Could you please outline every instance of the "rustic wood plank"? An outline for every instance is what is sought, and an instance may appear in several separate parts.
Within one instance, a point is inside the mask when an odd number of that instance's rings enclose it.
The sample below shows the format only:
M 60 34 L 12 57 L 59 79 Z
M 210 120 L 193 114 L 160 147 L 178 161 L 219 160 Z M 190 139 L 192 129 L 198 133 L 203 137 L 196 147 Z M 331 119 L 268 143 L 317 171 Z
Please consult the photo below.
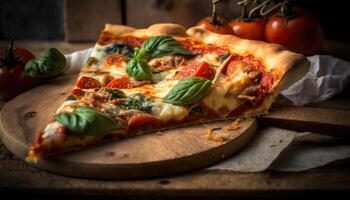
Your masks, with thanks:
M 105 23 L 109 23 L 122 24 L 122 17 L 121 13 L 120 0 L 75 0 L 73 1 L 69 0 L 65 0 L 64 8 L 65 14 L 64 26 L 65 28 L 65 37 L 67 41 L 96 41 L 98 37 L 100 32 L 104 28 Z
M 307 191 L 343 191 L 350 190 L 350 171 L 345 168 L 337 168 L 327 167 L 319 169 L 309 170 L 305 172 L 292 173 L 269 171 L 258 173 L 236 173 L 228 171 L 207 171 L 203 170 L 183 175 L 156 179 L 125 181 L 114 181 L 102 180 L 98 181 L 86 179 L 71 178 L 48 173 L 34 168 L 12 156 L 8 153 L 9 157 L 5 159 L 0 159 L 0 174 L 2 174 L 2 179 L 0 183 L 0 188 L 4 188 L 31 194 L 71 195 L 119 196 L 185 197 L 183 196 L 200 197 L 228 196 L 235 197 L 254 197 L 284 195 L 289 192 L 300 195 Z
M 287 106 L 279 105 L 281 106 L 274 105 L 269 114 L 261 116 L 259 120 L 262 124 L 298 131 L 306 131 L 329 135 L 334 136 L 350 138 L 350 110 L 339 110 L 322 108 L 310 107 L 303 107 Z M 347 106 L 350 106 L 348 102 Z

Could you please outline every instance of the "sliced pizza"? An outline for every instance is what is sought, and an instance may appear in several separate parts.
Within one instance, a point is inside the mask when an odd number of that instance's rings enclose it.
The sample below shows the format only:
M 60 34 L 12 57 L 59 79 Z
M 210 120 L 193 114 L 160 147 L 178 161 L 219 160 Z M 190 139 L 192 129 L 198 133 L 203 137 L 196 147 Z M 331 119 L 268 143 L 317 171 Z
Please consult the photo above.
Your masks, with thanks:
M 76 83 L 70 95 L 57 111 L 51 122 L 38 135 L 29 152 L 27 160 L 33 161 L 42 157 L 81 148 L 90 145 L 117 138 L 123 138 L 163 128 L 234 117 L 254 116 L 266 113 L 279 92 L 301 78 L 307 72 L 309 64 L 304 56 L 286 50 L 278 45 L 241 39 L 234 36 L 217 34 L 195 27 L 188 29 L 176 24 L 155 24 L 146 29 L 136 29 L 125 26 L 107 24 L 100 36 L 89 59 L 82 68 Z

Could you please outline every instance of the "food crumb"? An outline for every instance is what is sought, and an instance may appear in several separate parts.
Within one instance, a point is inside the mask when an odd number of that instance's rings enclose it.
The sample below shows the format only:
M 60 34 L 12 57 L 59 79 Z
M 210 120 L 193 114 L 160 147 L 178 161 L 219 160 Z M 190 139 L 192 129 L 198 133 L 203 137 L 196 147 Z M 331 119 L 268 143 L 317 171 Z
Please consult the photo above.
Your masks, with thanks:
M 238 118 L 235 120 L 226 127 L 225 128 L 224 130 L 226 131 L 235 130 L 239 128 L 240 128 L 240 119 Z
M 225 138 L 221 136 L 215 135 L 213 133 L 213 129 L 208 127 L 207 129 L 207 133 L 204 137 L 208 140 L 211 140 L 216 142 L 220 142 L 220 143 L 226 140 L 225 139 Z

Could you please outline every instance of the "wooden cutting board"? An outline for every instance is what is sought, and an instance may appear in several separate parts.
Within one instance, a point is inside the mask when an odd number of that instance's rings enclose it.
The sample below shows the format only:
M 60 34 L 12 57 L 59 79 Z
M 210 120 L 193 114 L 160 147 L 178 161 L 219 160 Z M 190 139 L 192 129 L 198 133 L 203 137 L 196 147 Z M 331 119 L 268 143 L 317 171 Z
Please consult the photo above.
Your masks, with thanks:
M 247 144 L 257 130 L 257 122 L 253 119 L 240 122 L 240 128 L 236 130 L 226 131 L 221 128 L 229 125 L 230 121 L 225 122 L 221 121 L 208 123 L 204 125 L 196 125 L 148 134 L 118 141 L 114 141 L 43 160 L 30 164 L 41 169 L 60 174 L 78 177 L 109 179 L 145 178 L 176 174 L 207 166 L 225 158 L 234 153 Z M 42 130 L 54 114 L 59 105 L 64 101 L 76 79 L 76 76 L 68 76 L 51 81 L 44 85 L 27 92 L 17 97 L 5 105 L 0 115 L 1 137 L 7 148 L 23 160 L 26 156 L 30 145 L 34 140 L 35 134 Z M 218 142 L 206 139 L 208 127 L 221 130 L 215 130 L 213 134 L 224 137 L 224 142 Z

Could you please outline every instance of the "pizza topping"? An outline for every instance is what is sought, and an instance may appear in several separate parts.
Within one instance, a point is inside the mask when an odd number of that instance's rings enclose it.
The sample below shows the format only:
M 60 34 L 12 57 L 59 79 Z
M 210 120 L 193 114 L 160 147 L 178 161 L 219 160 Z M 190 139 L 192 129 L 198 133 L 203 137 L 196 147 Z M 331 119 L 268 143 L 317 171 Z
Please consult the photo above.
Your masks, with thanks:
M 133 47 L 140 47 L 145 40 L 144 38 L 140 38 L 133 36 L 114 36 L 107 33 L 103 33 L 99 39 L 97 43 L 101 45 L 107 45 L 114 42 L 122 42 L 129 45 Z
M 149 67 L 147 63 L 145 61 L 137 59 L 130 59 L 127 64 L 127 68 L 126 72 L 129 76 L 133 77 L 138 80 L 151 80 L 152 78 L 152 72 Z
M 165 70 L 166 70 L 182 65 L 185 61 L 184 57 L 182 56 L 174 55 L 176 56 L 166 56 L 159 58 L 152 59 L 148 64 L 153 72 L 159 72 Z
M 179 121 L 183 120 L 186 116 L 188 116 L 190 110 L 187 108 L 183 106 L 179 106 L 166 103 L 158 101 L 157 100 L 154 104 L 154 105 L 152 108 L 152 114 L 162 121 L 163 122 L 175 121 Z
M 176 54 L 191 55 L 193 53 L 181 47 L 177 41 L 173 38 L 169 36 L 155 36 L 157 37 L 152 37 L 147 40 L 142 44 L 141 48 L 137 50 L 134 54 L 133 58 L 128 61 L 126 73 L 130 76 L 138 80 L 152 80 L 152 72 L 149 66 L 145 60 L 153 58 L 158 58 L 164 56 Z
M 133 56 L 134 50 L 132 47 L 127 44 L 118 42 L 120 43 L 115 43 L 111 45 L 106 47 L 104 50 L 105 54 L 110 55 L 110 54 L 114 54 L 116 53 L 121 55 L 127 58 L 131 58 Z
M 80 77 L 76 84 L 77 87 L 83 89 L 99 88 L 101 87 L 101 83 L 97 80 L 91 77 L 83 76 L 81 77 Z
M 70 93 L 73 95 L 79 96 L 83 96 L 85 92 L 79 88 L 76 88 L 72 89 Z
M 204 95 L 206 95 L 209 90 L 211 87 L 211 81 L 207 79 L 198 77 L 189 77 L 181 80 L 172 88 L 164 98 L 163 101 L 174 105 L 188 105 L 196 102 L 201 99 Z
M 109 117 L 100 111 L 89 107 L 80 107 L 72 112 L 67 112 L 55 115 L 55 118 L 59 123 L 63 125 L 68 129 L 74 134 L 78 134 L 83 136 L 86 135 L 93 135 L 97 136 L 112 131 L 114 131 L 122 127 L 113 119 Z
M 189 55 L 193 55 L 193 53 L 192 52 L 185 49 L 173 38 L 169 36 L 165 35 L 161 36 L 158 36 L 149 38 L 149 39 L 144 42 L 139 50 L 135 53 L 134 57 L 139 59 L 143 59 L 143 58 L 148 56 L 152 58 L 158 58 L 163 56 L 176 54 Z
M 123 57 L 123 55 L 118 53 L 114 53 L 109 55 L 105 58 L 105 63 L 107 66 L 111 66 L 116 65 L 118 64 L 126 61 L 125 57 Z
M 213 79 L 213 78 L 215 75 L 216 71 L 214 67 L 213 67 L 209 64 L 205 62 L 199 62 L 201 63 L 194 62 L 184 67 L 176 74 L 175 78 L 197 77 L 200 77 L 205 78 L 209 80 Z
M 126 98 L 126 96 L 124 92 L 120 90 L 113 88 L 103 88 L 98 92 L 101 93 L 107 93 L 110 99 L 121 98 Z
M 131 131 L 139 130 L 143 130 L 143 131 L 157 128 L 160 124 L 160 121 L 155 117 L 149 114 L 141 113 L 137 113 L 130 118 L 128 122 L 128 130 Z
M 106 86 L 108 88 L 118 88 L 120 89 L 133 88 L 134 86 L 128 77 L 124 76 L 125 77 L 117 78 L 116 78 L 110 81 Z
M 128 110 L 132 109 L 135 110 L 139 110 L 147 113 L 151 113 L 152 112 L 152 108 L 154 104 L 154 102 L 153 100 L 146 97 L 142 94 L 140 93 L 137 93 L 130 95 L 128 98 L 122 101 L 118 102 L 118 105 Z
M 184 48 L 196 54 L 204 55 L 207 54 L 215 54 L 220 55 L 225 54 L 229 54 L 230 52 L 227 48 L 216 46 L 212 44 L 207 44 L 201 43 L 197 41 L 185 39 L 180 41 L 179 41 Z

